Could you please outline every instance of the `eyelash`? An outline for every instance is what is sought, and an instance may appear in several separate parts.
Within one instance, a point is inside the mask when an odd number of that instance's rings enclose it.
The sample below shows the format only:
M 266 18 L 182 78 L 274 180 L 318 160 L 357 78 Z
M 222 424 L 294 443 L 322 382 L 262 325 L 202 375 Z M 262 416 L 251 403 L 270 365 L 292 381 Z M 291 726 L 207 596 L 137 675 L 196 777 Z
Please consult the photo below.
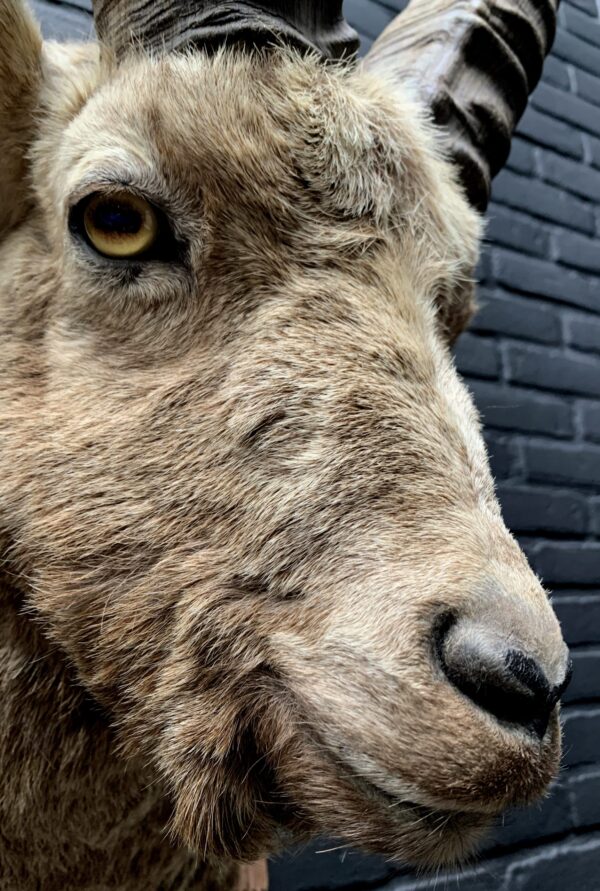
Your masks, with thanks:
M 158 234 L 154 243 L 147 252 L 130 258 L 109 257 L 97 250 L 89 238 L 84 222 L 84 217 L 86 209 L 91 201 L 103 193 L 94 192 L 85 196 L 70 209 L 68 219 L 68 227 L 71 234 L 86 245 L 89 250 L 93 252 L 95 256 L 104 262 L 122 266 L 139 266 L 149 262 L 160 262 L 164 263 L 183 262 L 186 255 L 186 245 L 176 237 L 165 213 L 155 205 L 150 202 L 158 223 Z

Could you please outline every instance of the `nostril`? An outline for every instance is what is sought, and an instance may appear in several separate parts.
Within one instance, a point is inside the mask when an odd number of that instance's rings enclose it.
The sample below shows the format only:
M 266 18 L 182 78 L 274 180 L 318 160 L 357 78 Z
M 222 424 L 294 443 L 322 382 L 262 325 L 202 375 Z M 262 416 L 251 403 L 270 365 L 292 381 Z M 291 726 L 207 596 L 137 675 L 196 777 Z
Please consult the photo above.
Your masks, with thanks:
M 543 699 L 550 697 L 550 688 L 545 675 L 537 662 L 532 658 L 517 650 L 509 649 L 506 653 L 504 659 L 505 666 L 516 682 L 521 685 L 526 694 Z
M 446 626 L 438 640 L 438 654 L 442 668 L 450 681 L 477 705 L 500 720 L 519 725 L 541 737 L 545 734 L 551 713 L 565 688 L 570 676 L 569 672 L 561 685 L 551 687 L 543 670 L 537 661 L 530 656 L 517 649 L 506 650 L 498 638 L 475 626 L 463 625 L 459 622 Z

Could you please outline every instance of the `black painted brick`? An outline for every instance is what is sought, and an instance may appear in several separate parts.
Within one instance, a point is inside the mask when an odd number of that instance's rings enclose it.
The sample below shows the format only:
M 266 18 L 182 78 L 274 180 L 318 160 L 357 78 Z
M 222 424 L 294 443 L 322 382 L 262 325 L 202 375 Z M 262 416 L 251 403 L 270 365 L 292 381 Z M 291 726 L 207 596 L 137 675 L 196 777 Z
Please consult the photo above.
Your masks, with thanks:
M 566 0 L 569 4 L 583 10 L 589 14 L 595 17 L 598 11 L 596 4 L 596 0 Z
M 367 882 L 369 887 L 390 880 L 398 871 L 398 866 L 393 866 L 379 858 L 370 856 L 345 848 L 340 849 L 340 842 L 323 839 L 311 842 L 307 848 L 288 852 L 274 859 L 270 865 L 270 891 L 309 891 L 326 889 L 332 891 L 363 886 Z
M 559 267 L 554 263 L 535 258 L 526 257 L 516 252 L 498 248 L 493 250 L 493 273 L 496 280 L 508 288 L 585 308 L 600 313 L 600 281 L 597 277 L 584 275 L 573 270 Z
M 595 536 L 600 538 L 600 496 L 590 499 L 589 503 L 590 517 L 590 530 Z
M 560 891 L 598 891 L 598 877 L 600 873 L 600 838 L 591 840 L 567 842 L 559 847 L 538 853 L 510 870 L 506 887 L 508 891 Z M 490 885 L 487 891 L 495 891 L 494 886 Z
M 549 348 L 521 344 L 508 346 L 505 353 L 509 380 L 519 384 L 530 385 L 548 390 L 600 397 L 600 357 L 591 356 L 575 352 L 566 353 Z
M 501 825 L 494 830 L 484 846 L 485 850 L 498 850 L 502 848 L 523 845 L 549 837 L 565 834 L 573 828 L 575 822 L 570 791 L 565 784 L 555 785 L 546 799 L 532 807 L 512 810 L 503 815 Z
M 600 202 L 600 175 L 583 163 L 573 161 L 555 153 L 540 150 L 539 156 L 541 173 L 544 179 L 561 188 L 585 198 Z
M 452 891 L 494 891 L 502 887 L 504 874 L 509 863 L 508 857 L 489 861 L 480 866 L 473 868 L 468 868 L 458 873 L 451 873 L 438 878 L 416 880 L 415 878 L 398 878 L 382 888 L 381 891 Z M 368 887 L 358 885 L 351 891 L 367 891 Z
M 600 825 L 600 769 L 588 769 L 573 770 L 567 778 L 568 789 L 571 795 L 575 825 L 579 827 L 585 827 Z
M 554 116 L 581 129 L 591 133 L 596 136 L 600 136 L 600 115 L 596 106 L 575 95 L 567 93 L 551 85 L 541 83 L 532 96 L 532 104 L 537 110 Z
M 593 442 L 600 442 L 600 403 L 596 402 L 579 403 L 578 410 L 578 416 L 582 432 L 584 438 Z
M 561 532 L 580 534 L 586 531 L 588 524 L 588 511 L 586 498 L 581 493 L 556 490 L 545 490 L 538 487 L 530 487 L 502 483 L 497 488 L 498 495 L 502 508 L 505 521 L 510 529 L 518 532 L 539 531 Z
M 527 177 L 518 175 L 505 169 L 495 180 L 493 190 L 493 199 L 498 202 L 556 223 L 561 223 L 588 233 L 593 233 L 595 229 L 595 221 L 593 209 L 589 204 L 555 187 Z
M 460 372 L 465 375 L 488 378 L 497 378 L 500 370 L 500 362 L 498 345 L 495 339 L 479 337 L 466 332 L 459 340 L 454 351 L 456 364 Z
M 535 142 L 575 158 L 583 158 L 583 144 L 582 135 L 572 127 L 547 115 L 537 111 L 530 105 L 522 117 L 517 132 Z
M 378 0 L 384 5 L 397 13 L 402 11 L 408 6 L 409 0 Z
M 575 706 L 564 711 L 564 763 L 569 766 L 584 764 L 592 764 L 598 760 L 598 749 L 600 738 L 600 707 L 585 707 Z
M 592 543 L 548 541 L 528 550 L 528 556 L 533 567 L 547 585 L 564 584 L 600 585 L 600 543 Z
M 475 280 L 481 284 L 485 283 L 491 279 L 492 275 L 492 262 L 491 249 L 484 242 L 482 249 L 475 271 Z
M 372 0 L 345 0 L 344 5 L 344 13 L 350 23 L 363 34 L 372 39 L 378 36 L 391 20 L 394 13 L 379 3 Z
M 562 59 L 586 70 L 596 75 L 600 75 L 600 54 L 596 47 L 574 35 L 567 33 L 564 29 L 559 29 L 553 47 L 553 54 Z
M 575 444 L 529 441 L 523 445 L 523 457 L 529 479 L 553 483 L 596 487 L 600 486 L 600 447 L 590 445 L 580 446 Z
M 548 395 L 496 385 L 489 382 L 472 380 L 468 383 L 485 422 L 488 426 L 498 429 L 508 429 L 534 433 L 543 433 L 556 437 L 571 437 L 573 430 L 571 407 L 560 400 Z
M 566 703 L 584 700 L 600 699 L 600 649 L 575 650 L 571 654 L 573 666 L 573 673 L 571 681 L 563 697 L 563 701 Z
M 600 353 L 600 319 L 585 315 L 573 314 L 565 316 L 565 331 L 567 343 L 578 349 Z
M 48 39 L 73 40 L 85 40 L 89 38 L 91 33 L 91 20 L 88 14 L 84 13 L 79 10 L 63 6 L 58 7 L 50 5 L 39 0 L 28 0 L 41 26 L 44 37 Z
M 495 858 L 475 868 L 468 868 L 459 873 L 451 873 L 446 877 L 416 880 L 405 877 L 391 882 L 382 891 L 479 891 L 598 891 L 597 877 L 599 872 L 600 852 L 600 835 L 595 831 L 583 838 L 569 838 L 551 846 L 517 852 L 513 855 Z M 358 885 L 353 891 L 367 891 L 369 886 Z
M 565 4 L 562 9 L 561 17 L 566 25 L 567 30 L 595 46 L 600 48 L 600 24 L 597 19 L 592 18 Z
M 486 230 L 486 239 L 490 242 L 521 250 L 527 253 L 544 257 L 548 255 L 550 248 L 550 229 L 540 224 L 539 220 L 533 220 L 529 217 L 518 214 L 513 211 L 499 205 L 491 204 L 488 211 L 488 224 Z
M 562 328 L 560 312 L 555 308 L 529 298 L 518 297 L 499 292 L 480 289 L 478 294 L 479 308 L 470 327 L 479 331 L 506 335 L 549 344 L 558 344 L 561 339 Z
M 560 230 L 555 237 L 556 258 L 563 263 L 578 269 L 595 273 L 600 273 L 600 244 L 597 238 L 595 239 L 588 238 L 567 230 Z
M 518 137 L 515 137 L 512 142 L 511 148 L 507 164 L 509 168 L 521 173 L 533 173 L 535 164 L 534 150 L 531 145 Z
M 597 586 L 576 588 L 560 586 L 557 585 L 553 587 L 557 594 L 561 599 L 567 597 L 577 600 L 583 598 L 584 600 L 591 595 L 594 596 L 600 596 L 600 584 Z
M 568 69 L 565 63 L 554 57 L 550 56 L 545 62 L 543 72 L 543 81 L 551 84 L 565 90 L 570 90 L 570 81 Z
M 600 168 L 600 140 L 599 140 L 586 134 L 585 139 L 585 143 L 589 149 L 589 154 L 591 162 L 596 167 Z
M 555 595 L 552 601 L 554 609 L 560 621 L 565 639 L 568 645 L 600 644 L 600 595 L 582 593 L 577 596 L 570 594 L 565 595 L 561 592 Z
M 589 102 L 600 105 L 600 78 L 582 71 L 576 69 L 575 74 L 575 85 L 577 93 L 584 99 Z
M 360 41 L 359 49 L 358 53 L 359 57 L 364 57 L 371 47 L 374 41 L 373 39 L 366 36 L 357 31 Z
M 484 433 L 484 437 L 488 451 L 488 456 L 491 470 L 495 479 L 505 479 L 513 475 L 518 459 L 514 439 L 511 437 L 499 435 L 487 429 Z

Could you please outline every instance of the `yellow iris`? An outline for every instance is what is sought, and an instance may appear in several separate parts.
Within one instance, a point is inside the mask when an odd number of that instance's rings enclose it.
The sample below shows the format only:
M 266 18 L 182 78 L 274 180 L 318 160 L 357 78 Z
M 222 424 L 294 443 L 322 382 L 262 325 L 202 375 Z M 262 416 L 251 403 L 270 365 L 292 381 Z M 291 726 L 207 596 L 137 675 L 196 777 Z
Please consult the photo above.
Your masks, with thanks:
M 124 258 L 135 257 L 147 252 L 157 239 L 159 228 L 156 212 L 148 202 L 133 194 L 126 192 L 117 192 L 105 195 L 96 195 L 88 203 L 84 212 L 83 221 L 88 239 L 96 250 L 107 257 L 116 258 Z

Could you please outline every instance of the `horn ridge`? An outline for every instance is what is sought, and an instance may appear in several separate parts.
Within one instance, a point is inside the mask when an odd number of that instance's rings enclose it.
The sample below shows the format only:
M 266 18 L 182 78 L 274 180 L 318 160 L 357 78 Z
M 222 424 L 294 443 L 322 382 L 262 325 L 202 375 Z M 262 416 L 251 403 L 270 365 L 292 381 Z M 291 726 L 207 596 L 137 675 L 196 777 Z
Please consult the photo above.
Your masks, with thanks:
M 442 127 L 450 156 L 455 161 L 461 181 L 471 203 L 483 212 L 489 200 L 491 181 L 506 161 L 513 132 L 526 106 L 528 97 L 540 78 L 544 60 L 554 40 L 558 0 L 412 0 L 405 12 L 397 16 L 374 44 L 364 62 L 365 66 L 401 82 L 411 82 L 425 103 L 429 105 L 434 121 Z
M 97 32 L 101 41 L 111 47 L 119 59 L 135 45 L 154 52 L 169 52 L 189 46 L 197 46 L 210 49 L 226 43 L 238 43 L 255 46 L 281 41 L 291 44 L 304 51 L 316 51 L 328 60 L 354 56 L 358 48 L 358 37 L 342 16 L 342 0 L 330 2 L 323 0 L 232 0 L 143 0 L 94 0 L 94 13 Z

